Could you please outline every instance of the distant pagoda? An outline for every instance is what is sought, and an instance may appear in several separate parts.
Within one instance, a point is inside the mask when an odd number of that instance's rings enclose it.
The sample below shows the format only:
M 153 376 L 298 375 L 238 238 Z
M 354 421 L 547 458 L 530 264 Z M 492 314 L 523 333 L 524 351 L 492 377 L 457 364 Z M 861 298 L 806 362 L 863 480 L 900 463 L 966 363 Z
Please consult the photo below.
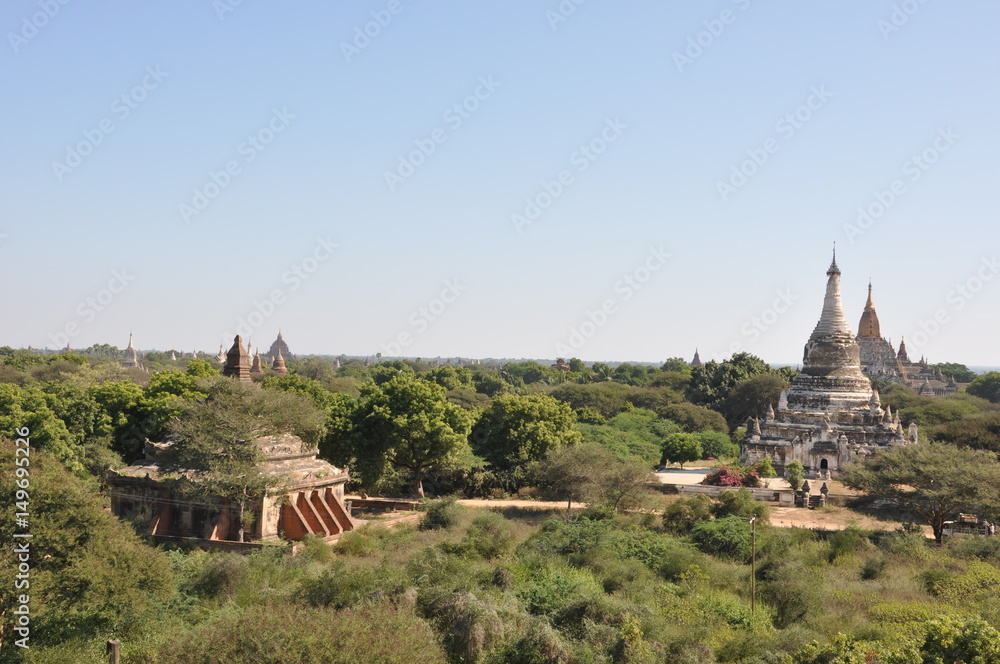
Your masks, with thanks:
M 237 335 L 234 340 L 234 344 L 226 355 L 226 361 L 221 372 L 224 376 L 231 377 L 243 382 L 251 382 L 250 372 L 249 353 L 243 346 L 241 336 Z
M 267 354 L 268 360 L 273 364 L 276 360 L 279 350 L 282 357 L 286 360 L 295 360 L 295 356 L 292 355 L 286 342 L 284 340 L 280 328 L 276 339 L 272 344 Z

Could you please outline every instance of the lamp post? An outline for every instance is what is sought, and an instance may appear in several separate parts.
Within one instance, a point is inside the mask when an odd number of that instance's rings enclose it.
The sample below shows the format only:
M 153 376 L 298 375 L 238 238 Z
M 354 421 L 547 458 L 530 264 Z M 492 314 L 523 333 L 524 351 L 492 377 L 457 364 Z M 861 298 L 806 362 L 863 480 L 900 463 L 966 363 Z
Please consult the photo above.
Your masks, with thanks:
M 755 616 L 755 553 L 756 547 L 755 528 L 756 514 L 750 518 L 749 522 L 751 526 L 752 542 L 751 569 L 751 613 L 752 621 Z

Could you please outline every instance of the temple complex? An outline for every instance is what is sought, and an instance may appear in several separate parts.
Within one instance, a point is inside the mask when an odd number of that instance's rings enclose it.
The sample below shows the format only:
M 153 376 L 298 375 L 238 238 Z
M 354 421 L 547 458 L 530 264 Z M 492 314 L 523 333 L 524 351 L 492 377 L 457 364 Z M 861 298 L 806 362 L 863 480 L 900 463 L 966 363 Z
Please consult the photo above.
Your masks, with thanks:
M 943 375 L 940 369 L 932 369 L 924 356 L 917 362 L 911 362 L 906 349 L 905 339 L 901 339 L 898 353 L 893 347 L 892 343 L 882 336 L 879 321 L 873 301 L 871 283 L 869 283 L 867 302 L 860 321 L 857 341 L 859 346 L 862 371 L 870 377 L 908 386 L 924 396 L 938 396 L 955 393 L 968 383 L 957 383 L 954 378 Z
M 267 358 L 273 365 L 279 352 L 284 359 L 293 361 L 296 359 L 294 355 L 292 355 L 287 344 L 284 340 L 280 328 L 276 339 L 272 344 L 267 354 Z
M 871 456 L 891 446 L 917 441 L 917 431 L 914 425 L 905 433 L 897 413 L 894 417 L 889 406 L 883 409 L 879 397 L 861 368 L 859 344 L 845 319 L 840 294 L 840 272 L 835 256 L 827 272 L 828 280 L 821 317 L 804 348 L 803 364 L 790 389 L 782 393 L 776 410 L 770 405 L 763 421 L 758 418 L 748 419 L 746 436 L 741 447 L 741 460 L 747 464 L 768 458 L 780 474 L 791 460 L 800 460 L 810 477 L 830 478 L 848 463 Z
M 290 434 L 263 437 L 254 441 L 264 455 L 263 470 L 274 479 L 273 490 L 251 502 L 246 508 L 251 517 L 243 519 L 248 526 L 245 539 L 265 542 L 283 539 L 298 541 L 311 534 L 329 541 L 354 528 L 354 521 L 344 502 L 344 485 L 349 479 L 346 471 L 317 458 L 317 451 L 308 447 L 301 439 Z M 235 506 L 223 499 L 201 502 L 180 499 L 173 495 L 161 476 L 157 453 L 176 442 L 153 443 L 146 441 L 145 458 L 120 471 L 108 470 L 112 512 L 121 518 L 141 519 L 155 538 L 162 541 L 183 539 L 198 540 L 200 545 L 211 546 L 237 542 L 239 525 Z

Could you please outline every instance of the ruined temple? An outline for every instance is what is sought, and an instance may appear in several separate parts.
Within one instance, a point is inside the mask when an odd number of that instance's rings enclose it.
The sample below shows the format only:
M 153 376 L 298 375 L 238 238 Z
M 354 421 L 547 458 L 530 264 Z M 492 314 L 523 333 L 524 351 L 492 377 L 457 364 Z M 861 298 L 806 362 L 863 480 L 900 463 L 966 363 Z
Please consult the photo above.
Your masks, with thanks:
M 890 407 L 882 408 L 878 392 L 873 390 L 869 378 L 862 372 L 859 344 L 845 319 L 841 301 L 840 282 L 841 273 L 835 256 L 827 272 L 828 278 L 822 313 L 804 349 L 803 364 L 790 389 L 782 393 L 776 410 L 770 405 L 762 420 L 752 417 L 747 424 L 747 433 L 741 447 L 741 460 L 747 463 L 769 458 L 780 474 L 791 460 L 800 460 L 810 477 L 833 477 L 849 462 L 871 456 L 893 445 L 902 445 L 916 440 L 916 426 L 904 433 L 898 414 L 893 417 Z
M 226 355 L 226 360 L 222 370 L 224 376 L 231 377 L 243 382 L 251 382 L 249 352 L 243 347 L 241 336 L 237 335 L 234 339 L 234 343 L 232 347 Z
M 296 436 L 289 434 L 261 437 L 252 443 L 259 447 L 264 458 L 262 469 L 273 479 L 272 488 L 263 496 L 259 496 L 248 505 L 244 520 L 248 527 L 245 538 L 259 542 L 278 541 L 282 539 L 298 541 L 311 534 L 330 541 L 354 528 L 355 523 L 344 501 L 344 485 L 349 480 L 347 471 L 317 458 L 317 452 Z M 161 474 L 157 453 L 176 442 L 169 439 L 162 443 L 145 442 L 145 458 L 119 471 L 109 469 L 107 481 L 110 488 L 112 512 L 117 516 L 145 523 L 150 533 L 158 540 L 190 539 L 208 547 L 235 546 L 239 526 L 235 506 L 223 499 L 197 501 L 175 496 Z

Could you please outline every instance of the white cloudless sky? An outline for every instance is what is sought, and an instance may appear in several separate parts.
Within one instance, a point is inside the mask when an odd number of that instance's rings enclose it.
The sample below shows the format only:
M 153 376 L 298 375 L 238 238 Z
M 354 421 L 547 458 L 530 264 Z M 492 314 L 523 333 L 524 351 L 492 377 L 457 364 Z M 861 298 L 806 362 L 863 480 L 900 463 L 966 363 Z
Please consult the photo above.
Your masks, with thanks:
M 830 3 L 749 0 L 698 2 L 365 0 L 346 3 L 186 0 L 166 3 L 7 1 L 0 10 L 0 78 L 5 92 L 0 149 L 0 278 L 4 284 L 0 344 L 39 347 L 125 345 L 131 329 L 140 348 L 214 350 L 238 331 L 266 347 L 281 328 L 293 352 L 318 354 L 556 358 L 657 362 L 672 356 L 722 359 L 738 349 L 794 365 L 820 313 L 831 246 L 836 241 L 847 317 L 855 329 L 872 279 L 883 334 L 934 360 L 1000 366 L 1000 273 L 996 198 L 1000 148 L 1000 5 L 982 0 L 959 3 L 871 0 Z

